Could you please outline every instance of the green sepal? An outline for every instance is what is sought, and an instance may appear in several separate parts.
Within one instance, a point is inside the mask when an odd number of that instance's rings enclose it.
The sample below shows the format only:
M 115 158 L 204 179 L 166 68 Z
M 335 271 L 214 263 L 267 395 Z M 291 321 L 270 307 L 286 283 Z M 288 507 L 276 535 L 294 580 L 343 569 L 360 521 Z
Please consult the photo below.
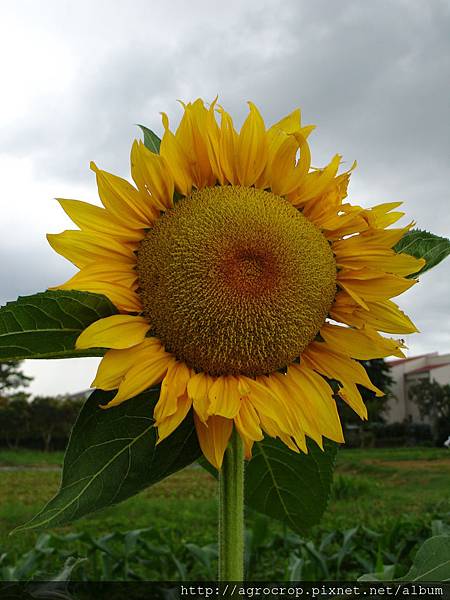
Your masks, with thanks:
M 152 130 L 143 125 L 138 125 L 141 129 L 144 135 L 144 144 L 148 149 L 157 154 L 159 154 L 160 150 L 161 140 Z M 175 203 L 183 199 L 185 196 L 174 189 L 173 200 L 174 204 Z
M 424 266 L 417 272 L 408 276 L 408 278 L 414 278 L 434 267 L 447 257 L 450 253 L 450 239 L 444 238 L 423 230 L 414 229 L 404 234 L 404 235 L 398 243 L 394 246 L 394 250 L 398 253 L 404 253 L 419 258 L 424 258 L 426 262 Z
M 99 404 L 104 405 L 112 399 L 115 392 L 94 391 L 84 405 L 73 428 L 65 456 L 60 488 L 55 497 L 34 517 L 27 523 L 16 528 L 14 532 L 47 527 L 61 526 L 99 509 L 116 504 L 134 495 L 197 460 L 201 454 L 191 413 L 169 437 L 157 444 L 157 436 L 153 418 L 154 407 L 159 397 L 159 386 L 109 409 L 100 408 Z
M 102 356 L 106 350 L 102 349 L 75 350 L 75 342 L 82 331 L 95 321 L 119 313 L 109 299 L 102 295 L 79 291 L 60 291 L 48 291 L 28 296 L 20 297 L 0 308 L 0 361 L 47 358 L 67 358 L 91 356 Z
M 160 150 L 161 139 L 151 130 L 145 126 L 139 124 L 138 126 L 142 131 L 144 135 L 144 144 L 148 149 L 154 153 L 159 154 Z

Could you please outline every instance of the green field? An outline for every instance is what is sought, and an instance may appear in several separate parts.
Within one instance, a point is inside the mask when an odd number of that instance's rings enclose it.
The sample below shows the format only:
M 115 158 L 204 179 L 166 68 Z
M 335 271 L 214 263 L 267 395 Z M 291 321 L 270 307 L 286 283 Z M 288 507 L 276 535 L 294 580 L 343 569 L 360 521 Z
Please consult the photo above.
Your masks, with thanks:
M 336 531 L 336 545 L 343 531 L 360 526 L 353 538 L 363 549 L 362 557 L 378 553 L 377 560 L 387 563 L 400 536 L 406 545 L 400 554 L 406 565 L 418 542 L 431 535 L 431 526 L 447 528 L 450 524 L 450 451 L 430 448 L 343 450 L 339 453 L 332 499 L 321 523 L 311 531 L 310 539 L 319 548 L 328 533 Z M 109 533 L 152 527 L 161 547 L 165 544 L 176 553 L 191 551 L 189 543 L 202 547 L 214 542 L 216 537 L 217 490 L 215 480 L 201 468 L 188 468 L 121 504 L 101 511 L 53 532 L 60 535 L 76 532 L 98 538 Z M 61 463 L 62 454 L 2 451 L 0 458 L 0 553 L 9 565 L 35 545 L 39 532 L 7 536 L 10 531 L 34 515 L 57 489 L 60 475 L 54 466 Z M 297 538 L 294 544 L 292 535 L 277 523 L 264 521 L 252 513 L 247 519 L 249 528 L 254 530 L 254 540 L 259 536 L 259 546 L 254 545 L 253 560 L 250 576 L 261 577 L 270 563 L 274 575 L 281 576 L 290 556 L 299 552 Z M 275 538 L 286 548 L 286 557 L 279 549 L 275 566 L 269 550 Z M 364 572 L 364 558 L 355 566 L 351 560 L 349 548 L 349 565 L 345 576 Z M 203 573 L 200 563 L 193 569 L 188 567 L 188 575 L 192 572 L 198 577 Z M 83 555 L 81 541 L 71 552 Z M 369 552 L 363 547 L 371 544 L 379 548 Z M 148 576 L 156 576 L 149 566 Z M 176 578 L 176 573 L 168 572 L 168 576 Z
M 64 452 L 45 452 L 22 449 L 18 450 L 0 449 L 0 466 L 48 466 L 61 466 L 64 458 Z

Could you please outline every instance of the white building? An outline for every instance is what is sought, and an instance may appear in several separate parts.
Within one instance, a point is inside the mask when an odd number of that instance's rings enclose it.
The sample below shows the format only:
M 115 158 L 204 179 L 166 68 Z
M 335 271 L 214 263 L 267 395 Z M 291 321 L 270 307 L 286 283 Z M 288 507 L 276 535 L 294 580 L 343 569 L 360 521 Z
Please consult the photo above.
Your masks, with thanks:
M 391 368 L 391 375 L 394 381 L 391 389 L 394 397 L 389 403 L 386 411 L 384 415 L 387 423 L 402 422 L 405 420 L 411 420 L 417 423 L 423 422 L 416 404 L 409 397 L 409 388 L 422 380 L 435 381 L 442 385 L 450 384 L 450 354 L 439 355 L 438 352 L 434 352 L 409 358 L 387 361 Z

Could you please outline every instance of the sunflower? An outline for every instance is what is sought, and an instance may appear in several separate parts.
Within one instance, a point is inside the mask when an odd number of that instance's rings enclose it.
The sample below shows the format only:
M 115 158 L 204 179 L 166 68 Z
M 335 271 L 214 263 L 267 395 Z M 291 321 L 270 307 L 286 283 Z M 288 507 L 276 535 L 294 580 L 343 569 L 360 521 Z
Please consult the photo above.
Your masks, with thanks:
M 95 321 L 80 334 L 75 346 L 80 349 L 99 347 L 107 349 L 92 385 L 103 390 L 118 390 L 106 408 L 116 406 L 154 385 L 162 384 L 154 413 L 159 442 L 170 435 L 192 409 L 199 443 L 206 458 L 219 469 L 234 427 L 243 441 L 247 459 L 254 444 L 266 435 L 280 438 L 291 450 L 307 452 L 306 435 L 323 448 L 323 436 L 340 443 L 344 440 L 336 403 L 337 395 L 364 420 L 368 415 L 357 386 L 364 386 L 379 396 L 383 394 L 369 379 L 359 360 L 402 355 L 403 341 L 385 338 L 379 332 L 408 334 L 418 330 L 392 300 L 417 282 L 407 276 L 420 270 L 423 261 L 391 249 L 412 226 L 387 229 L 405 213 L 397 211 L 400 202 L 383 204 L 367 209 L 344 202 L 352 168 L 338 175 L 341 157 L 337 154 L 325 168 L 313 168 L 307 139 L 314 126 L 302 126 L 298 109 L 267 129 L 256 106 L 249 102 L 249 114 L 238 133 L 229 114 L 214 101 L 209 107 L 200 99 L 183 106 L 183 115 L 175 134 L 170 130 L 168 116 L 162 113 L 164 132 L 158 153 L 150 150 L 139 140 L 132 143 L 131 174 L 135 184 L 90 165 L 96 175 L 101 207 L 76 200 L 58 199 L 62 207 L 79 229 L 48 235 L 50 245 L 80 270 L 69 280 L 55 289 L 73 289 L 104 294 L 116 305 L 119 314 Z

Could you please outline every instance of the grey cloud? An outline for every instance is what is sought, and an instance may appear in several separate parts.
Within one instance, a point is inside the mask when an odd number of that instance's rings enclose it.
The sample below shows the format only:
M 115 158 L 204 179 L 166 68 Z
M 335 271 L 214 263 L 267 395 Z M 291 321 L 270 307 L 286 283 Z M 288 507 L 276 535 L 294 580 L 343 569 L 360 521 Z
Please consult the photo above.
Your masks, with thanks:
M 95 160 L 101 167 L 128 178 L 130 143 L 140 133 L 134 124 L 143 123 L 161 133 L 160 110 L 167 111 L 174 125 L 181 112 L 175 101 L 203 97 L 209 100 L 217 95 L 239 124 L 247 114 L 246 100 L 254 100 L 269 124 L 300 105 L 305 122 L 319 125 L 311 138 L 314 165 L 321 166 L 338 151 L 349 166 L 355 158 L 359 165 L 352 178 L 350 201 L 366 205 L 403 199 L 408 214 L 421 227 L 449 236 L 448 183 L 448 75 L 450 71 L 449 4 L 443 0 L 411 0 L 366 2 L 317 0 L 313 2 L 290 0 L 207 2 L 202 0 L 188 5 L 180 0 L 167 3 L 136 0 L 132 4 L 116 0 L 107 3 L 48 1 L 46 11 L 32 1 L 13 6 L 18 15 L 18 37 L 26 41 L 27 27 L 43 40 L 61 39 L 70 82 L 55 88 L 30 89 L 32 101 L 20 117 L 4 123 L 0 131 L 0 147 L 11 156 L 32 160 L 35 180 L 51 181 L 56 196 L 59 181 L 66 190 L 81 184 L 95 191 L 94 177 L 88 173 L 89 160 Z M 24 251 L 16 246 L 13 232 L 6 228 L 0 242 L 1 301 L 42 289 L 70 277 L 72 267 L 34 237 Z M 450 261 L 424 277 L 421 285 L 399 299 L 399 304 L 417 321 L 423 333 L 409 339 L 413 351 L 448 350 L 450 338 L 448 291 Z
M 20 295 L 27 295 L 43 291 L 49 287 L 65 282 L 75 271 L 75 267 L 55 254 L 43 239 L 41 243 L 32 242 L 20 248 L 11 244 L 0 246 L 0 254 L 1 258 L 0 271 L 0 306 L 7 302 L 15 299 Z
M 124 170 L 130 138 L 137 134 L 132 125 L 140 120 L 160 130 L 159 111 L 166 108 L 176 113 L 173 99 L 201 95 L 211 98 L 218 92 L 225 105 L 241 120 L 245 112 L 244 100 L 253 99 L 261 105 L 269 122 L 300 104 L 308 121 L 318 122 L 320 128 L 315 140 L 320 157 L 327 158 L 339 149 L 349 161 L 358 156 L 371 176 L 394 169 L 406 171 L 420 167 L 433 176 L 442 166 L 449 139 L 441 125 L 447 114 L 446 91 L 450 62 L 449 41 L 444 24 L 449 21 L 449 7 L 440 0 L 426 6 L 422 2 L 394 3 L 384 1 L 360 4 L 348 0 L 340 3 L 318 2 L 252 3 L 228 13 L 226 21 L 202 18 L 179 3 L 175 14 L 179 21 L 190 19 L 189 29 L 175 33 L 173 43 L 153 43 L 151 39 L 120 39 L 99 57 L 84 64 L 69 93 L 60 98 L 42 97 L 22 132 L 6 130 L 5 141 L 11 151 L 34 152 L 38 170 L 69 178 L 78 178 L 89 157 L 101 156 L 112 168 Z M 143 3 L 136 3 L 138 13 L 151 19 L 151 10 Z

